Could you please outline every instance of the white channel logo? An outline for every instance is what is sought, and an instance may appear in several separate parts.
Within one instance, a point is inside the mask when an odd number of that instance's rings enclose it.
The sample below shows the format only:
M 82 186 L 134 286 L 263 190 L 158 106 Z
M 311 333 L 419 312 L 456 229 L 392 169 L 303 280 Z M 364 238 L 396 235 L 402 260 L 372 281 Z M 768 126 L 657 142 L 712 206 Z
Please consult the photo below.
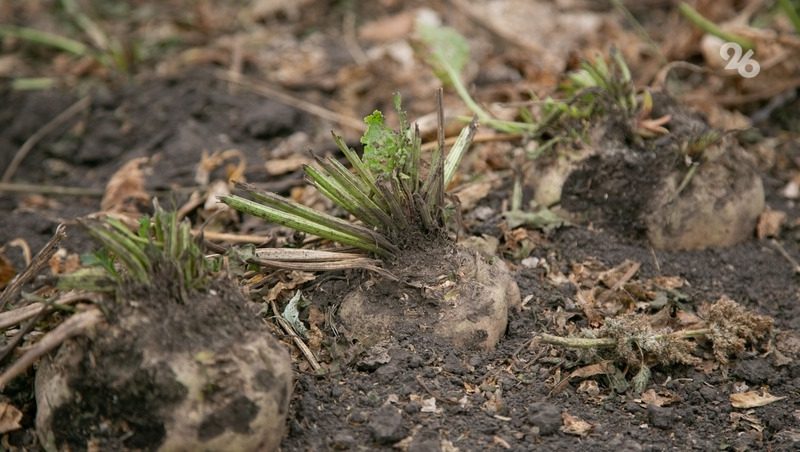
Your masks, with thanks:
M 741 46 L 734 42 L 725 42 L 720 48 L 720 55 L 723 60 L 728 61 L 724 68 L 728 70 L 735 69 L 743 78 L 752 78 L 758 75 L 760 71 L 760 64 L 752 57 L 754 53 L 752 49 L 743 54 L 743 50 Z

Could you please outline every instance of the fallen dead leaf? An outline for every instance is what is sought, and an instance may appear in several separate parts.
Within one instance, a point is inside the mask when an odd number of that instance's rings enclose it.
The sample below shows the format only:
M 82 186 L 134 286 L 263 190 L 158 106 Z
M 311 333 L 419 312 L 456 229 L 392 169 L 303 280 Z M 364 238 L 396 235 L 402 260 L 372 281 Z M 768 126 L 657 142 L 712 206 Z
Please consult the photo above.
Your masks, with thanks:
M 459 190 L 455 192 L 458 197 L 462 211 L 466 211 L 475 207 L 479 201 L 486 197 L 492 190 L 494 180 L 484 180 L 468 184 Z
M 127 162 L 112 175 L 106 186 L 105 192 L 101 202 L 101 210 L 106 213 L 110 212 L 132 214 L 136 216 L 140 214 L 137 203 L 147 203 L 150 199 L 150 195 L 145 191 L 144 184 L 144 179 L 145 175 L 142 166 L 150 160 L 146 157 L 135 158 Z
M 273 301 L 277 299 L 281 292 L 294 289 L 304 283 L 315 279 L 316 275 L 310 272 L 296 271 L 290 271 L 287 281 L 278 281 L 269 291 L 266 297 L 266 301 Z
M 274 176 L 281 175 L 295 171 L 312 162 L 310 158 L 300 155 L 296 155 L 281 159 L 271 159 L 265 163 L 265 168 L 267 173 Z
M 638 271 L 641 266 L 641 263 L 627 259 L 618 265 L 599 274 L 598 281 L 603 283 L 607 288 L 615 290 L 619 289 L 633 277 Z
M 436 413 L 442 410 L 437 408 L 436 399 L 433 397 L 426 399 L 422 399 L 421 404 L 420 412 L 427 413 Z
M 800 198 L 800 173 L 791 180 L 788 183 L 781 191 L 782 196 L 788 199 L 795 199 Z
M 296 20 L 306 6 L 313 2 L 310 0 L 302 0 L 289 2 L 281 0 L 256 0 L 249 3 L 250 7 L 242 12 L 249 20 L 256 21 L 260 21 L 281 13 L 288 18 L 287 20 Z
M 576 392 L 586 394 L 591 397 L 599 396 L 600 390 L 598 383 L 594 380 L 583 380 L 579 385 Z
M 730 399 L 731 405 L 735 408 L 743 408 L 741 409 L 760 407 L 785 399 L 787 397 L 781 397 L 775 396 L 764 390 L 760 392 L 756 391 L 750 391 L 739 393 L 731 394 Z
M 677 289 L 682 287 L 686 284 L 686 280 L 679 276 L 658 276 L 648 280 L 657 287 L 668 289 Z
M 668 406 L 680 400 L 676 395 L 668 391 L 664 391 L 660 394 L 653 389 L 649 389 L 643 393 L 640 398 L 641 402 L 646 405 L 654 405 L 660 407 Z
M 411 11 L 404 11 L 402 13 L 368 22 L 361 26 L 358 31 L 359 38 L 367 41 L 382 42 L 393 41 L 407 37 L 413 29 L 414 21 L 414 17 Z
M 60 247 L 51 257 L 48 262 L 49 267 L 53 275 L 59 275 L 72 273 L 80 268 L 80 256 L 75 253 L 68 253 L 66 249 Z
M 213 222 L 205 224 L 208 229 L 213 230 L 221 224 L 234 223 L 237 221 L 238 215 L 236 211 L 226 204 L 219 201 L 220 197 L 231 194 L 229 182 L 221 180 L 216 180 L 211 182 L 207 189 L 206 198 L 203 204 L 203 208 L 200 216 L 205 219 L 210 219 L 213 215 Z
M 559 382 L 553 390 L 553 393 L 557 393 L 563 390 L 568 385 L 571 380 L 579 378 L 587 378 L 592 376 L 609 374 L 609 361 L 604 361 L 602 362 L 589 365 L 577 369 L 572 372 L 564 379 Z
M 21 428 L 20 422 L 23 416 L 21 411 L 14 406 L 6 402 L 0 402 L 0 434 L 4 434 Z
M 440 443 L 440 448 L 441 452 L 458 452 L 461 450 L 453 444 L 451 440 L 442 439 Z
M 466 382 L 463 382 L 465 392 L 468 394 L 476 394 L 481 392 L 481 388 L 477 385 L 471 384 L 470 383 L 465 381 Z
M 2 249 L 0 249 L 0 289 L 3 289 L 13 278 L 16 274 L 16 270 L 11 262 L 4 254 Z
M 760 419 L 751 412 L 742 413 L 738 412 L 730 412 L 730 418 L 731 422 L 734 429 L 738 428 L 742 422 L 746 423 L 748 427 L 759 432 L 763 431 L 764 427 Z
M 562 424 L 561 431 L 567 434 L 578 436 L 586 436 L 592 430 L 594 426 L 588 422 L 578 417 L 573 416 L 566 412 L 562 412 Z
M 246 159 L 244 155 L 240 150 L 234 149 L 214 152 L 210 156 L 205 150 L 202 154 L 201 159 L 195 171 L 195 181 L 199 184 L 205 186 L 211 181 L 211 173 L 217 168 L 229 160 L 236 159 L 236 164 L 230 163 L 226 165 L 225 170 L 227 181 L 245 182 L 244 174 L 246 167 Z
M 561 73 L 567 65 L 567 56 L 587 49 L 586 42 L 602 41 L 598 37 L 600 32 L 608 32 L 615 27 L 606 16 L 592 11 L 582 12 L 573 11 L 568 14 L 561 13 L 557 4 L 552 2 L 521 0 L 500 0 L 488 2 L 472 2 L 460 0 L 453 2 L 456 7 L 509 43 L 522 48 L 536 60 L 545 73 Z M 559 32 L 570 29 L 570 33 Z
M 759 217 L 756 230 L 758 239 L 763 239 L 769 237 L 776 237 L 779 235 L 781 228 L 787 217 L 786 213 L 782 211 L 774 210 L 767 208 Z
M 36 209 L 55 209 L 59 208 L 63 205 L 56 200 L 48 197 L 37 194 L 31 194 L 23 197 L 19 204 L 19 208 Z

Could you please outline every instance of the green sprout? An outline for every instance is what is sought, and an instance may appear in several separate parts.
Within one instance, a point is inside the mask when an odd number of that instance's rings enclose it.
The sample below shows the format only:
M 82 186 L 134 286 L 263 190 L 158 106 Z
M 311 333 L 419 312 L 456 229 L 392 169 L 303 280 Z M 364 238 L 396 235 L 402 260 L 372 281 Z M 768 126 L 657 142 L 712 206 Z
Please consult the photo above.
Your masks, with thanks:
M 59 284 L 63 288 L 77 288 L 104 291 L 112 291 L 127 283 L 152 285 L 154 276 L 163 271 L 168 271 L 177 281 L 182 297 L 189 290 L 201 289 L 206 283 L 208 275 L 218 266 L 213 260 L 206 260 L 199 244 L 193 236 L 188 221 L 178 221 L 176 213 L 163 210 L 156 203 L 154 215 L 142 217 L 135 232 L 118 219 L 109 217 L 102 220 L 82 220 L 81 224 L 101 247 L 98 251 L 83 260 L 89 267 L 63 277 Z
M 440 94 L 439 99 L 440 145 L 433 153 L 427 174 L 423 175 L 421 157 L 421 140 L 418 129 L 410 127 L 400 107 L 400 99 L 396 97 L 395 106 L 401 119 L 400 129 L 395 131 L 385 126 L 382 114 L 376 112 L 366 118 L 367 130 L 361 141 L 365 144 L 364 159 L 345 144 L 342 138 L 334 134 L 336 144 L 352 167 L 351 171 L 333 157 L 316 158 L 318 167 L 306 165 L 304 169 L 309 182 L 335 204 L 359 220 L 358 224 L 313 209 L 273 193 L 256 191 L 252 187 L 241 185 L 245 196 L 232 195 L 221 197 L 221 201 L 237 210 L 287 227 L 370 252 L 385 258 L 393 256 L 402 248 L 422 236 L 441 234 L 446 228 L 449 217 L 445 204 L 445 188 L 455 175 L 456 168 L 471 142 L 476 129 L 475 122 L 464 128 L 448 154 L 444 156 L 443 144 L 444 136 Z
M 635 118 L 634 130 L 643 132 L 642 136 L 652 136 L 667 132 L 661 127 L 667 120 L 650 120 L 647 116 L 650 108 L 640 109 L 630 70 L 619 51 L 612 49 L 610 63 L 599 57 L 592 62 L 584 61 L 580 70 L 571 74 L 562 88 L 569 97 L 565 100 L 547 98 L 538 102 L 540 106 L 538 115 L 526 108 L 521 108 L 518 113 L 522 121 L 511 121 L 494 118 L 471 97 L 460 76 L 469 59 L 469 46 L 466 39 L 452 28 L 419 24 L 418 37 L 425 46 L 425 55 L 434 72 L 444 84 L 452 86 L 462 100 L 482 124 L 502 132 L 525 135 L 528 139 L 535 139 L 549 132 L 558 142 L 563 134 L 574 134 L 574 120 L 587 120 L 596 115 L 606 113 L 602 107 L 610 104 L 618 107 L 627 117 L 641 116 Z
M 364 119 L 367 128 L 360 141 L 364 146 L 364 161 L 368 168 L 376 174 L 385 176 L 390 174 L 397 168 L 403 168 L 408 158 L 412 145 L 410 141 L 415 137 L 408 134 L 409 130 L 406 117 L 401 108 L 399 95 L 395 95 L 394 103 L 400 119 L 400 130 L 395 131 L 386 125 L 383 114 L 378 109 Z
M 469 45 L 465 38 L 454 29 L 447 27 L 419 24 L 418 29 L 418 36 L 427 49 L 427 59 L 438 78 L 455 89 L 459 96 L 475 115 L 481 123 L 500 131 L 510 133 L 519 133 L 534 134 L 540 131 L 540 127 L 534 123 L 500 120 L 495 118 L 485 110 L 471 97 L 467 88 L 461 78 L 461 74 L 469 59 Z
M 601 57 L 596 57 L 593 62 L 585 61 L 581 62 L 581 69 L 570 74 L 568 83 L 564 87 L 567 93 L 576 95 L 582 92 L 589 92 L 599 98 L 590 103 L 597 105 L 600 98 L 608 99 L 626 113 L 634 113 L 637 108 L 636 92 L 632 79 L 630 70 L 621 54 L 616 48 L 612 48 L 610 65 Z
M 733 42 L 739 45 L 745 50 L 755 49 L 755 43 L 749 39 L 723 30 L 716 24 L 705 17 L 687 3 L 681 2 L 679 9 L 682 15 L 703 31 L 719 38 L 725 41 Z

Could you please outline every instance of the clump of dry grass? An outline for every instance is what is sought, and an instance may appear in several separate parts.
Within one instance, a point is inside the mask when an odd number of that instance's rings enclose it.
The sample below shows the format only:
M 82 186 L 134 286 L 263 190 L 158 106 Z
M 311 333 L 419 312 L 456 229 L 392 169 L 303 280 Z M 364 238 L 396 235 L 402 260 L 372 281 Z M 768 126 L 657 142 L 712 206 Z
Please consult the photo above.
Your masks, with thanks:
M 649 368 L 653 366 L 677 364 L 700 365 L 704 360 L 697 352 L 705 343 L 710 343 L 714 360 L 721 364 L 728 364 L 731 357 L 744 351 L 746 344 L 754 344 L 768 336 L 774 321 L 769 317 L 754 313 L 727 297 L 723 297 L 715 302 L 702 305 L 698 311 L 698 322 L 682 329 L 655 326 L 659 323 L 657 315 L 629 313 L 614 317 L 606 318 L 601 327 L 582 329 L 580 336 L 564 337 L 542 334 L 539 339 L 544 343 L 581 350 L 583 361 L 594 362 L 606 361 L 616 363 L 628 369 L 640 369 L 633 379 L 636 387 L 643 388 L 647 383 L 636 380 L 649 379 Z
M 731 299 L 724 297 L 714 303 L 701 306 L 699 313 L 708 325 L 705 337 L 711 341 L 715 358 L 721 363 L 725 364 L 729 362 L 729 357 L 743 351 L 747 343 L 755 343 L 770 332 L 773 324 L 773 319 L 767 316 L 759 315 L 749 311 Z

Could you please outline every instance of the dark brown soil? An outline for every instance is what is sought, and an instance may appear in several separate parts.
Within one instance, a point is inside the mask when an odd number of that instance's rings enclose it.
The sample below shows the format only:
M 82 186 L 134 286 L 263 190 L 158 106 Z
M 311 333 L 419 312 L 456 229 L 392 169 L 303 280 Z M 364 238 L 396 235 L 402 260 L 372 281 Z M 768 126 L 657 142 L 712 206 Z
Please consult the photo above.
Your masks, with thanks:
M 681 401 L 667 408 L 646 407 L 631 400 L 636 397 L 604 388 L 602 400 L 576 393 L 574 387 L 552 395 L 553 368 L 561 366 L 565 372 L 578 363 L 553 357 L 530 342 L 536 332 L 550 330 L 552 325 L 542 324 L 543 312 L 567 305 L 573 291 L 568 285 L 554 286 L 537 270 L 520 270 L 516 278 L 523 295 L 534 296 L 524 312 L 511 315 L 507 336 L 494 352 L 461 352 L 423 335 L 408 335 L 387 347 L 368 350 L 339 373 L 325 377 L 301 376 L 295 391 L 289 437 L 283 442 L 287 450 L 314 450 L 391 444 L 400 439 L 412 436 L 410 450 L 439 450 L 442 439 L 463 450 L 498 447 L 497 438 L 501 438 L 515 450 L 572 450 L 583 447 L 592 450 L 704 450 L 734 448 L 738 450 L 791 450 L 796 446 L 791 433 L 798 423 L 791 413 L 799 407 L 796 400 L 759 409 L 757 414 L 766 426 L 762 436 L 730 427 L 729 395 L 735 382 L 744 382 L 753 387 L 768 386 L 773 393 L 796 397 L 800 382 L 800 364 L 779 365 L 757 352 L 747 352 L 728 369 L 705 374 L 683 365 L 654 371 L 650 387 L 668 387 Z M 781 255 L 763 244 L 752 242 L 723 250 L 673 253 L 655 252 L 655 260 L 648 246 L 626 241 L 605 233 L 572 228 L 557 233 L 533 254 L 566 272 L 569 264 L 595 257 L 612 266 L 628 258 L 642 263 L 642 276 L 681 275 L 692 283 L 687 293 L 693 305 L 725 293 L 759 312 L 776 316 L 780 329 L 796 330 L 798 298 L 796 279 Z M 596 425 L 588 438 L 571 437 L 560 432 L 564 410 Z M 422 412 L 420 398 L 437 400 L 437 412 Z M 373 357 L 377 352 L 389 357 L 375 368 Z M 464 388 L 478 388 L 470 395 Z

